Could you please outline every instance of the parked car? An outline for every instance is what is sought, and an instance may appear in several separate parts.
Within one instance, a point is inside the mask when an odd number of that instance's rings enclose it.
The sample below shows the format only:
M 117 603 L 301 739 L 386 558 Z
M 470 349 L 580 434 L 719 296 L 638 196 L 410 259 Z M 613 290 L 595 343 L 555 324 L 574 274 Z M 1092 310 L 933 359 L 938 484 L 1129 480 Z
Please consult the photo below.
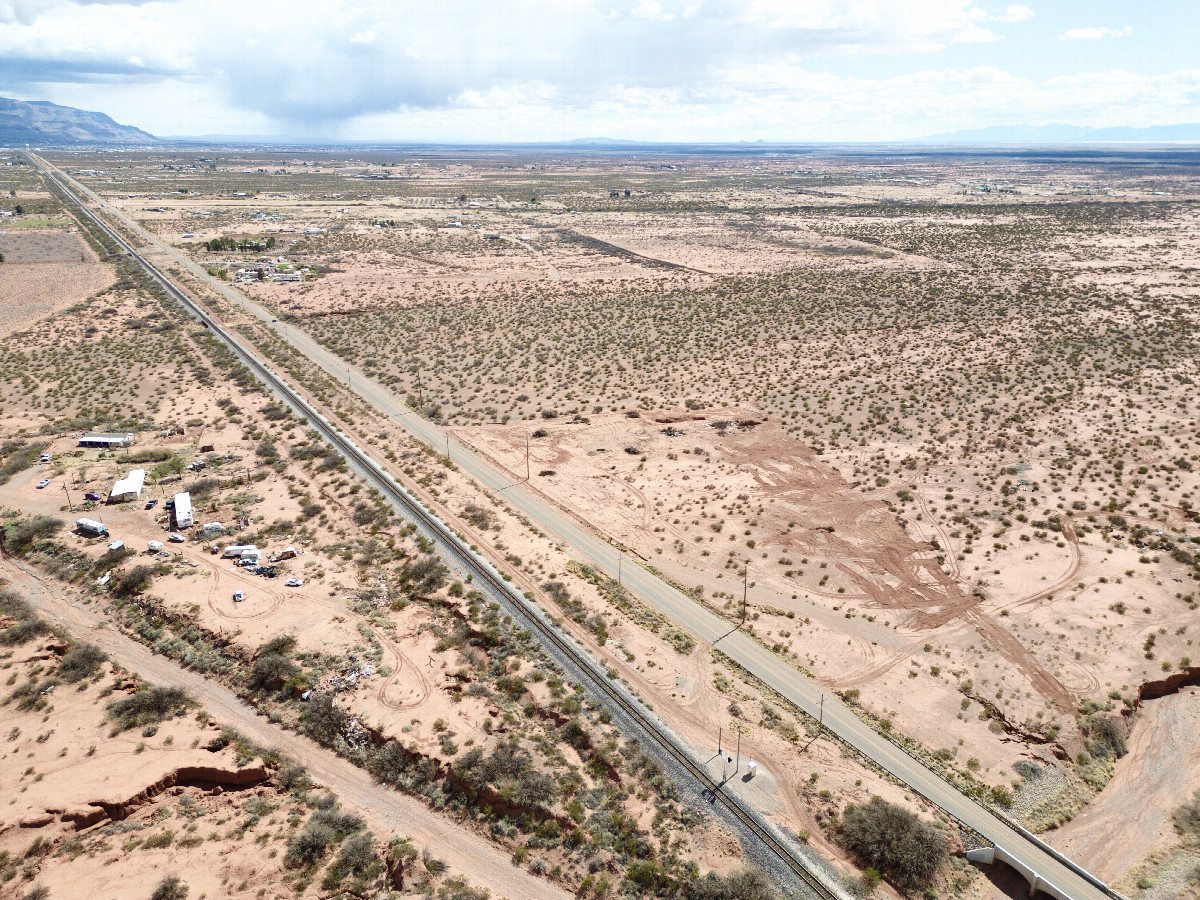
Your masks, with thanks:
M 39 462 L 43 463 L 47 463 L 52 460 L 52 456 L 48 453 L 44 453 L 39 457 Z
M 37 489 L 43 489 L 50 484 L 50 479 L 42 479 L 37 485 Z
M 304 580 L 300 578 L 290 578 L 285 581 L 286 586 L 293 587 L 298 587 L 304 585 Z
M 94 492 L 88 492 L 84 494 L 85 500 L 92 501 L 99 501 L 103 499 L 101 494 Z
M 184 543 L 186 539 L 182 534 L 176 533 L 171 533 L 168 537 L 168 541 L 172 543 Z
M 243 591 L 239 590 L 233 593 L 233 602 L 242 602 L 244 599 L 244 595 Z
M 146 504 L 144 508 L 148 510 L 154 508 L 159 503 L 158 499 L 149 499 Z

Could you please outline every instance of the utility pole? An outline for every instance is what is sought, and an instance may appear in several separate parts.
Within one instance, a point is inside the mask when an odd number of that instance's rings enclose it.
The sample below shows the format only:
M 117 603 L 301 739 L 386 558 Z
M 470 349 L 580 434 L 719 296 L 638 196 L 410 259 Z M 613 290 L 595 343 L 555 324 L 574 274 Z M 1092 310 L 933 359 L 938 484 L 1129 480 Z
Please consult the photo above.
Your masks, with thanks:
M 445 436 L 446 451 L 446 455 L 447 461 L 450 461 L 450 437 L 448 431 Z
M 745 625 L 747 608 L 748 582 L 748 562 L 744 569 L 744 585 L 742 609 L 741 624 Z
M 526 437 L 526 466 L 527 470 L 526 481 L 530 481 L 530 435 L 527 430 Z
M 69 510 L 73 509 L 68 489 L 65 481 L 62 485 L 62 488 L 67 497 L 68 507 Z
M 819 718 L 819 730 L 823 732 L 823 707 L 825 696 L 822 692 L 820 699 Z
M 737 760 L 735 768 L 735 775 L 740 769 L 740 749 L 741 727 L 736 728 L 737 734 Z
M 419 406 L 423 409 L 424 408 L 423 397 L 423 392 L 419 365 L 416 368 L 418 395 Z

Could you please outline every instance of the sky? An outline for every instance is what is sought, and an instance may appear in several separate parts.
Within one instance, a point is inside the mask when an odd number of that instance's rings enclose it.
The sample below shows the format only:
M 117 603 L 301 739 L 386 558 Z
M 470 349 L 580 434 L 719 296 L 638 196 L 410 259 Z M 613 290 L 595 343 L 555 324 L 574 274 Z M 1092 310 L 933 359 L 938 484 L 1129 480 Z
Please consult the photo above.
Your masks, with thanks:
M 441 142 L 557 141 L 596 137 L 650 141 L 723 142 L 890 141 L 996 125 L 1144 126 L 1200 122 L 1200 21 L 1195 0 L 1028 0 L 1018 3 L 959 0 L 300 0 L 0 0 L 0 96 L 53 102 L 98 111 L 158 135 L 252 135 L 316 141 Z

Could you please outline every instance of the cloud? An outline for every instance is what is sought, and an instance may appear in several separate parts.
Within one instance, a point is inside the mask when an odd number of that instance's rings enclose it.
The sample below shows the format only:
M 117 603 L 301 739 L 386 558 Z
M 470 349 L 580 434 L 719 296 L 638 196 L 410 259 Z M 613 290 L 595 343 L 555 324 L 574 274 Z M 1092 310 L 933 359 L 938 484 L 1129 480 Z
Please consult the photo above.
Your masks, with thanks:
M 160 0 L 142 5 L 61 0 L 0 0 L 0 10 L 25 10 L 0 21 L 0 87 L 7 93 L 92 108 L 160 134 L 250 131 L 326 140 L 535 140 L 603 135 L 662 140 L 882 140 L 992 124 L 1065 121 L 1080 124 L 1149 124 L 1200 120 L 1200 73 L 1182 72 L 1150 77 L 1115 70 L 1039 81 L 999 67 L 939 69 L 937 51 L 952 44 L 999 39 L 987 25 L 1028 21 L 1035 13 L 1025 5 L 981 7 L 978 0 L 494 0 L 210 0 Z M 838 58 L 855 57 L 854 75 L 836 76 Z M 889 56 L 886 66 L 873 67 L 868 56 Z M 901 75 L 870 77 L 882 68 Z
M 1115 29 L 1104 27 L 1085 27 L 1070 29 L 1057 36 L 1059 40 L 1101 40 L 1107 38 L 1117 38 L 1130 35 L 1132 31 L 1132 26 L 1127 26 L 1123 29 Z
M 1013 23 L 1025 21 L 1034 18 L 1035 14 L 1033 10 L 1026 6 L 1020 5 L 1009 5 L 1003 13 L 992 17 L 991 21 L 996 21 L 1008 23 Z
M 211 79 L 224 90 L 229 106 L 275 117 L 285 129 L 298 125 L 333 132 L 343 120 L 393 110 L 449 107 L 458 97 L 537 84 L 551 85 L 565 103 L 587 103 L 617 88 L 659 89 L 677 84 L 707 85 L 721 68 L 754 59 L 784 64 L 821 55 L 931 53 L 957 42 L 997 39 L 977 21 L 970 0 L 812 0 L 800 5 L 789 0 L 496 0 L 485 5 L 474 0 L 271 0 L 161 0 L 136 7 L 142 0 L 0 0 L 0 55 L 45 62 L 29 67 L 26 87 L 73 83 L 72 59 L 94 60 L 93 68 L 117 75 L 133 56 L 145 61 L 136 77 L 157 71 L 170 78 Z
M 79 6 L 116 5 L 132 7 L 141 6 L 147 3 L 155 2 L 155 0 L 0 0 L 0 24 L 9 23 L 20 23 L 29 24 L 42 15 L 62 6 Z
M 1200 70 L 1149 76 L 1117 70 L 1035 80 L 992 67 L 928 69 L 887 78 L 840 76 L 795 65 L 750 63 L 727 69 L 705 86 L 619 87 L 590 101 L 571 100 L 547 84 L 469 94 L 445 107 L 362 115 L 346 123 L 343 134 L 346 139 L 379 140 L 388 135 L 429 141 L 473 140 L 490 141 L 559 140 L 594 135 L 664 141 L 883 141 L 909 139 L 965 128 L 999 124 L 1049 124 L 1065 122 L 1092 126 L 1169 124 L 1200 119 Z

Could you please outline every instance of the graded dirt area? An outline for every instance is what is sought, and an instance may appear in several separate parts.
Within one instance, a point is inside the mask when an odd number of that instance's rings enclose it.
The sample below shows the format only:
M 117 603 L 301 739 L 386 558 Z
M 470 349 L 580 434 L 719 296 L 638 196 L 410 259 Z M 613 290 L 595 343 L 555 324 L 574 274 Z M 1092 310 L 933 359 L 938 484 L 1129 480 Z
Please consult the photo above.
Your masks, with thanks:
M 0 253 L 5 261 L 0 265 L 0 337 L 22 330 L 51 314 L 84 300 L 113 283 L 114 278 L 109 268 L 101 264 L 77 232 L 36 228 L 0 230 Z

